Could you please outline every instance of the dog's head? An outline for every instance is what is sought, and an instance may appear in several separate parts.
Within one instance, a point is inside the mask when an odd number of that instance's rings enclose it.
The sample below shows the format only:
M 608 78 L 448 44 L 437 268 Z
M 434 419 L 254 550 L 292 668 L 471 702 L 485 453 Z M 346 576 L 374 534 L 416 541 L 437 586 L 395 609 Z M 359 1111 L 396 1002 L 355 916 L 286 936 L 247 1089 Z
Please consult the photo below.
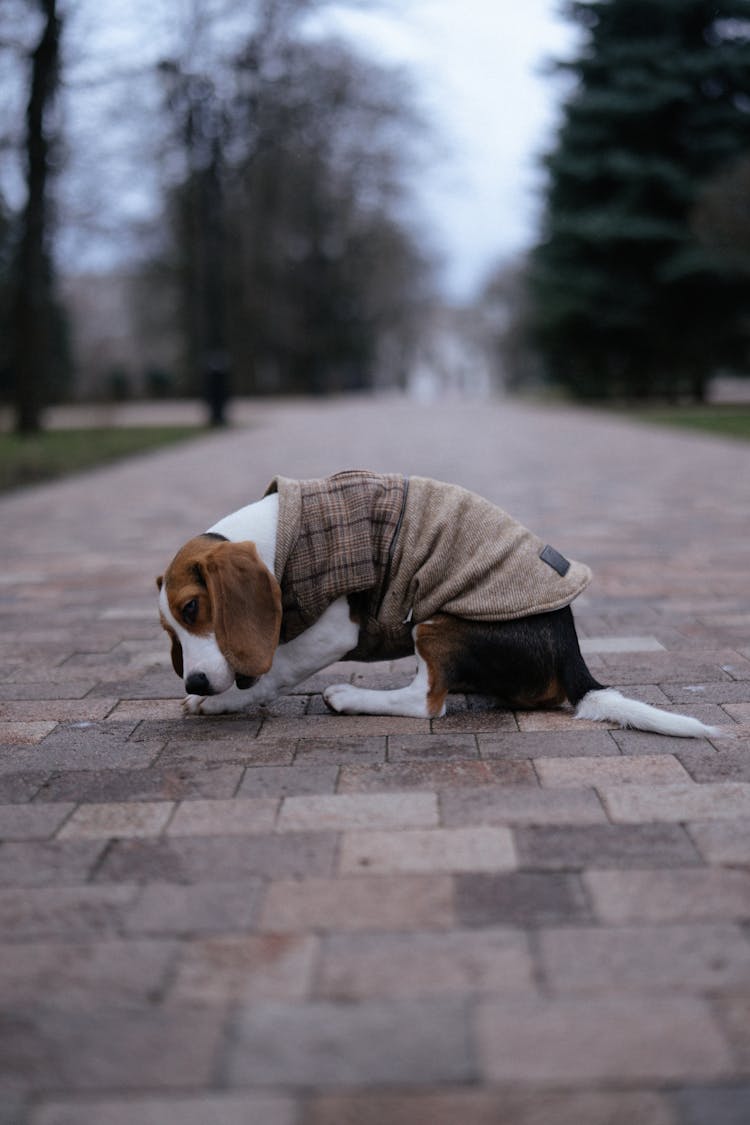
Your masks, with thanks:
M 278 644 L 281 624 L 281 592 L 278 582 L 262 561 L 253 542 L 230 542 L 210 533 L 192 539 L 182 547 L 157 582 L 161 623 L 170 636 L 172 664 L 189 694 L 210 695 L 225 692 L 233 683 L 246 688 L 270 669 L 274 652 Z

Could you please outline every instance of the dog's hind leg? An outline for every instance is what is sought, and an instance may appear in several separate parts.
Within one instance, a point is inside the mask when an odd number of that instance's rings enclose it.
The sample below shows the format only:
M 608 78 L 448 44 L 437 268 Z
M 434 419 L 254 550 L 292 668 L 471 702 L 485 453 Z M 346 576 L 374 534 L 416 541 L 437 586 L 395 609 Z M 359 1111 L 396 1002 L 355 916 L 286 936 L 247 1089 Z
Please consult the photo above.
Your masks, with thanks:
M 402 688 L 386 690 L 367 689 L 348 684 L 333 685 L 324 691 L 323 696 L 326 705 L 335 712 L 346 714 L 366 714 L 426 718 L 441 717 L 445 712 L 445 703 L 448 691 L 448 685 L 430 631 L 431 621 L 417 626 L 413 632 L 418 671 L 411 683 Z

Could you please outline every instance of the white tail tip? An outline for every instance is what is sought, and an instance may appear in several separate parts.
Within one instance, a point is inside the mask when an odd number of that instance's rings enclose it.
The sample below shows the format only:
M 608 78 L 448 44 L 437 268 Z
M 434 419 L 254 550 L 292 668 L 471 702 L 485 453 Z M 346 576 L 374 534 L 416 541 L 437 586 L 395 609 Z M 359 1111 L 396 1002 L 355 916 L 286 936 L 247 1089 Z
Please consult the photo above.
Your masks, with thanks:
M 575 712 L 576 718 L 592 720 L 617 722 L 620 726 L 680 737 L 717 737 L 722 733 L 719 728 L 709 726 L 694 718 L 662 710 L 645 703 L 627 698 L 615 689 L 606 688 L 588 692 L 581 700 Z

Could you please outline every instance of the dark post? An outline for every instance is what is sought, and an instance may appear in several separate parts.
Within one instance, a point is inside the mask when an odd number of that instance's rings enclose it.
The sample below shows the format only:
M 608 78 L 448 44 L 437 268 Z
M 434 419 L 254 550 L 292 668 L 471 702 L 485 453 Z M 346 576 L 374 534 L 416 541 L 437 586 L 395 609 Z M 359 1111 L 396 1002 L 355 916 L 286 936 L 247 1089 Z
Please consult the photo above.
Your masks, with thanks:
M 229 382 L 230 378 L 228 354 L 222 352 L 214 352 L 207 356 L 205 365 L 204 388 L 204 398 L 208 407 L 210 426 L 217 427 L 226 425 L 226 408 L 229 400 L 230 390 Z

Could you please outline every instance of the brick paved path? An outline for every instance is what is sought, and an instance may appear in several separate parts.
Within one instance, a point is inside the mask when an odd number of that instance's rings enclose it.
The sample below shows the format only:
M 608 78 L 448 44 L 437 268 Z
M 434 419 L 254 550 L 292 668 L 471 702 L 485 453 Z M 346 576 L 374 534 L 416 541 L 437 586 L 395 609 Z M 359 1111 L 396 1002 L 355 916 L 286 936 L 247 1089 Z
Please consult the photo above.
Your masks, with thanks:
M 595 414 L 483 403 L 418 408 L 400 402 L 259 405 L 251 427 L 0 500 L 0 666 L 0 1051 L 0 1125 L 737 1125 L 750 1119 L 750 604 L 748 570 L 750 448 L 737 444 L 630 426 Z M 595 582 L 577 608 L 593 670 L 637 696 L 736 729 L 735 741 L 681 740 L 575 724 L 566 713 L 512 714 L 460 697 L 441 721 L 326 715 L 319 692 L 331 674 L 318 675 L 266 717 L 185 719 L 156 615 L 154 579 L 182 540 L 258 494 L 272 474 L 313 475 L 355 465 L 433 474 L 480 490 L 595 570 Z M 382 685 L 404 679 L 400 665 L 337 670 Z

